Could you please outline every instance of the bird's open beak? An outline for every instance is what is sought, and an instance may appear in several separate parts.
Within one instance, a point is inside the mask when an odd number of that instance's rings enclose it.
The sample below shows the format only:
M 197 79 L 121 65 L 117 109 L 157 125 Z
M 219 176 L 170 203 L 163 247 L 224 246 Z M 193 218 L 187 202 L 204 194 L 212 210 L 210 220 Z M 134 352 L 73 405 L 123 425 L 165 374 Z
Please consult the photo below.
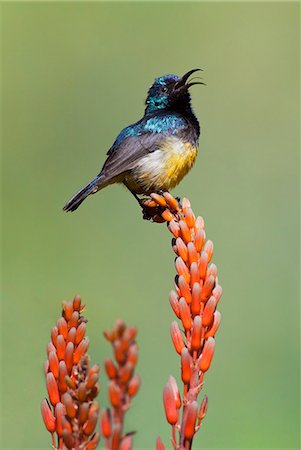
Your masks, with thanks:
M 192 86 L 198 84 L 203 85 L 206 83 L 200 82 L 194 82 L 186 83 L 191 75 L 197 71 L 202 71 L 202 69 L 193 69 L 189 71 L 184 75 L 183 75 L 181 79 L 176 83 L 175 87 L 178 91 L 178 89 L 182 90 L 183 89 L 187 89 Z

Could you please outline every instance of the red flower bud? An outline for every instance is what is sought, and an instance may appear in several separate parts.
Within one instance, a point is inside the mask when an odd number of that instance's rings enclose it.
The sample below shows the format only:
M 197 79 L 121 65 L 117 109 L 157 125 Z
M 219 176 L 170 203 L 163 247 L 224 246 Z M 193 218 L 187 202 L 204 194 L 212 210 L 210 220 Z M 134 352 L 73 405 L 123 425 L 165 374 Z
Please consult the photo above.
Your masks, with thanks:
M 76 330 L 76 332 L 75 343 L 78 344 L 81 342 L 85 335 L 86 329 L 86 323 L 84 322 L 82 322 L 78 327 Z
M 187 247 L 182 239 L 180 237 L 176 239 L 176 246 L 178 255 L 181 257 L 184 262 L 187 262 L 188 260 L 188 252 Z
M 56 404 L 55 408 L 56 426 L 56 431 L 59 437 L 62 437 L 63 432 L 63 428 L 62 419 L 64 415 L 65 412 L 63 404 L 59 402 L 59 403 Z
M 201 291 L 201 296 L 200 298 L 202 302 L 206 301 L 210 297 L 215 284 L 215 280 L 213 276 L 211 275 L 207 278 L 206 279 Z
M 180 236 L 180 227 L 177 221 L 175 220 L 171 220 L 173 221 L 170 221 L 168 226 L 169 230 L 176 238 Z
M 182 380 L 184 384 L 189 384 L 191 377 L 191 365 L 192 359 L 189 352 L 187 348 L 183 348 L 182 352 L 181 353 L 181 374 Z
M 54 432 L 56 429 L 56 420 L 52 412 L 49 404 L 47 400 L 45 399 L 44 399 L 41 404 L 41 411 L 43 420 L 47 429 L 50 433 L 54 433 Z
M 69 330 L 67 338 L 67 343 L 72 342 L 74 345 L 75 341 L 76 333 L 76 329 L 77 328 L 73 327 Z
M 166 450 L 164 445 L 160 437 L 158 437 L 156 441 L 156 450 Z
M 197 263 L 199 258 L 194 243 L 190 242 L 187 244 L 188 254 L 188 258 L 190 266 L 193 262 Z
M 54 406 L 60 401 L 60 397 L 57 383 L 54 376 L 52 372 L 49 372 L 46 377 L 46 381 L 49 398 L 52 405 Z
M 205 416 L 208 409 L 208 397 L 205 395 L 201 404 L 200 409 L 198 415 L 198 419 L 201 421 Z
M 199 271 L 197 262 L 193 262 L 190 267 L 190 285 L 192 286 L 197 282 L 198 284 L 199 280 Z
M 206 372 L 209 368 L 213 357 L 214 351 L 215 341 L 213 337 L 209 337 L 205 342 L 204 349 L 203 349 L 199 364 L 200 369 L 202 372 Z
M 203 322 L 203 326 L 207 326 L 211 324 L 215 310 L 216 306 L 216 300 L 214 296 L 211 296 L 209 300 L 207 302 L 204 309 L 202 316 Z
M 65 354 L 65 361 L 68 372 L 70 373 L 73 365 L 73 361 L 74 345 L 72 342 L 69 342 L 66 347 Z
M 119 406 L 122 398 L 122 393 L 120 387 L 113 381 L 112 380 L 109 384 L 108 392 L 109 394 L 109 399 L 113 407 Z
M 178 275 L 180 276 L 182 275 L 185 279 L 185 280 L 188 284 L 190 281 L 190 273 L 186 265 L 181 257 L 177 257 L 179 258 L 176 258 L 175 264 Z
M 198 412 L 198 405 L 196 401 L 192 401 L 187 404 L 185 410 L 183 419 L 183 423 L 184 435 L 186 439 L 191 440 L 193 437 L 195 433 L 195 425 Z
M 185 299 L 184 298 L 180 298 L 179 302 L 180 316 L 182 321 L 183 327 L 184 325 L 185 330 L 190 330 L 192 326 L 192 321 L 191 316 L 190 309 Z
M 73 356 L 73 363 L 77 365 L 83 355 L 87 352 L 89 345 L 89 340 L 86 336 L 80 343 L 76 349 L 75 350 Z
M 58 333 L 62 335 L 66 341 L 68 334 L 68 328 L 66 320 L 62 317 L 58 319 L 57 324 L 58 329 Z
M 165 385 L 163 393 L 163 400 L 166 417 L 167 421 L 172 425 L 176 424 L 178 420 L 178 411 L 176 406 L 176 402 L 174 394 L 173 388 L 169 382 Z
M 206 340 L 210 336 L 214 337 L 219 327 L 221 318 L 221 315 L 219 311 L 215 311 L 213 317 L 213 321 L 212 325 L 208 329 L 205 335 Z
M 97 412 L 94 412 L 88 419 L 83 426 L 83 430 L 84 434 L 88 436 L 88 435 L 92 434 L 96 426 L 97 422 L 98 416 Z
M 56 343 L 57 354 L 58 358 L 60 361 L 64 359 L 65 355 L 65 353 L 66 343 L 64 338 L 62 334 L 58 335 Z
M 173 321 L 171 325 L 171 331 L 170 329 L 171 335 L 171 336 L 175 349 L 179 355 L 180 353 L 181 355 L 182 350 L 185 346 L 178 323 L 175 321 Z
M 205 239 L 205 234 L 203 229 L 199 227 L 198 227 L 196 232 L 195 239 L 194 243 L 196 248 L 197 252 L 201 252 Z
M 201 294 L 201 285 L 198 283 L 194 283 L 192 289 L 192 295 L 191 310 L 193 315 L 195 316 L 200 314 L 201 304 L 200 298 Z
M 178 303 L 179 298 L 176 292 L 172 290 L 169 297 L 170 304 L 174 312 L 178 318 L 180 318 L 179 305 L 179 301 Z
M 63 304 L 63 311 L 64 317 L 66 321 L 69 321 L 72 315 L 73 311 L 73 303 L 71 302 L 64 301 Z
M 133 441 L 132 439 L 132 435 L 126 435 L 122 440 L 120 445 L 119 450 L 132 450 Z
M 59 361 L 56 352 L 52 351 L 51 350 L 48 356 L 49 362 L 49 368 L 50 370 L 53 374 L 55 378 L 58 378 L 58 373 Z
M 191 348 L 196 351 L 199 350 L 200 346 L 201 346 L 202 332 L 202 320 L 200 316 L 195 316 L 194 318 L 192 331 L 191 340 Z
M 198 265 L 199 267 L 199 274 L 200 278 L 204 280 L 206 276 L 206 274 L 208 263 L 208 254 L 204 251 L 202 251 Z
M 112 360 L 108 358 L 106 359 L 105 360 L 105 368 L 107 375 L 110 379 L 114 379 L 117 375 L 117 370 Z
M 191 241 L 191 233 L 186 223 L 182 220 L 180 220 L 179 223 L 180 228 L 181 236 L 184 242 L 187 244 Z
M 67 416 L 72 419 L 76 416 L 77 409 L 76 411 L 75 405 L 71 396 L 69 393 L 65 393 L 63 396 L 63 403 L 65 407 Z
M 76 329 L 78 325 L 79 316 L 79 313 L 76 309 L 72 314 L 72 315 L 68 323 L 69 328 L 75 327 Z
M 180 275 L 178 279 L 178 286 L 180 290 L 181 294 L 181 296 L 185 298 L 186 301 L 189 305 L 191 302 L 191 294 L 189 285 L 183 275 Z
M 208 257 L 208 261 L 209 263 L 212 258 L 213 254 L 213 242 L 210 240 L 209 240 L 205 243 L 204 247 L 204 251 L 207 253 Z
M 97 433 L 94 433 L 86 445 L 85 450 L 95 450 L 97 447 L 100 440 L 100 435 L 97 431 Z
M 73 300 L 73 308 L 75 311 L 79 311 L 80 312 L 82 308 L 81 307 L 81 297 L 78 295 L 76 295 Z
M 112 430 L 111 419 L 111 413 L 109 407 L 102 412 L 100 424 L 101 430 L 103 436 L 108 439 L 111 435 Z
M 222 294 L 222 289 L 220 285 L 216 285 L 212 292 L 212 296 L 213 294 L 216 299 L 217 304 L 218 303 L 220 298 Z

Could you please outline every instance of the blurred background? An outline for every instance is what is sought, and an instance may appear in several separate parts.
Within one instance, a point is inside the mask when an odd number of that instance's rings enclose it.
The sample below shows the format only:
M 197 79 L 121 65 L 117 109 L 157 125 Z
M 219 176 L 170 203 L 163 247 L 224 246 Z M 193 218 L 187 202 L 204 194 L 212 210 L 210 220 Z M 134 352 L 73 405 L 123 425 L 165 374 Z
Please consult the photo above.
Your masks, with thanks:
M 173 316 L 168 300 L 175 272 L 169 234 L 165 226 L 143 221 L 137 204 L 122 186 L 113 186 L 90 198 L 73 214 L 62 213 L 62 206 L 71 195 L 98 173 L 108 150 L 120 129 L 141 117 L 147 90 L 155 77 L 168 73 L 182 74 L 195 67 L 203 67 L 206 86 L 192 88 L 194 109 L 202 124 L 200 151 L 195 167 L 174 193 L 191 200 L 194 211 L 205 219 L 207 237 L 213 240 L 220 281 L 224 291 L 220 306 L 222 318 L 213 365 L 207 375 L 203 392 L 209 396 L 209 410 L 203 427 L 195 441 L 193 449 L 218 448 L 299 448 L 299 366 L 298 261 L 299 233 L 298 163 L 299 93 L 298 3 L 35 3 L 2 3 L 3 194 L 4 246 L 2 340 L 2 449 L 50 449 L 50 436 L 40 418 L 40 402 L 47 393 L 42 368 L 51 329 L 60 313 L 61 302 L 79 292 L 87 305 L 88 331 L 92 361 L 100 363 L 112 351 L 101 333 L 119 317 L 139 328 L 141 390 L 126 419 L 126 430 L 138 430 L 135 440 L 135 449 L 153 449 L 158 433 L 168 446 L 170 433 L 162 407 L 162 389 L 169 375 L 179 376 L 179 359 L 172 346 L 169 329 Z M 101 408 L 106 405 L 106 379 L 102 372 Z

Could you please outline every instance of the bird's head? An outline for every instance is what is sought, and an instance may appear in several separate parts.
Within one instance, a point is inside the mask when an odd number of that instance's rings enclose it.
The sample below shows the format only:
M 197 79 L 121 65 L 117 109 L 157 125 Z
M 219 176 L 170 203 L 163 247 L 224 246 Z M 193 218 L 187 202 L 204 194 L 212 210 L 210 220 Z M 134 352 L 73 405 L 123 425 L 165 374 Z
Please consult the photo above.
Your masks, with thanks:
M 171 74 L 166 75 L 156 78 L 152 86 L 150 87 L 146 101 L 146 112 L 149 112 L 159 110 L 176 110 L 187 109 L 190 105 L 190 96 L 189 89 L 191 86 L 204 83 L 199 81 L 189 82 L 189 77 L 195 72 L 202 69 L 194 69 L 191 70 L 181 77 Z

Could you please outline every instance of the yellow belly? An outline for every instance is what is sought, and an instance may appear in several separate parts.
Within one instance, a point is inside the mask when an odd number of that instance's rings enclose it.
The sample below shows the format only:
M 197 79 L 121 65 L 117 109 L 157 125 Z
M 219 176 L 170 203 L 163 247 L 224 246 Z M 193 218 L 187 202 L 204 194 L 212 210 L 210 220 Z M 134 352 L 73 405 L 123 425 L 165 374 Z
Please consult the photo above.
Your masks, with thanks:
M 134 192 L 139 194 L 144 193 L 148 193 L 159 190 L 168 190 L 173 188 L 179 183 L 192 167 L 194 163 L 197 154 L 198 148 L 187 142 L 184 142 L 175 137 L 168 137 L 158 149 L 150 153 L 139 161 L 136 168 L 127 176 L 125 181 L 128 187 Z

